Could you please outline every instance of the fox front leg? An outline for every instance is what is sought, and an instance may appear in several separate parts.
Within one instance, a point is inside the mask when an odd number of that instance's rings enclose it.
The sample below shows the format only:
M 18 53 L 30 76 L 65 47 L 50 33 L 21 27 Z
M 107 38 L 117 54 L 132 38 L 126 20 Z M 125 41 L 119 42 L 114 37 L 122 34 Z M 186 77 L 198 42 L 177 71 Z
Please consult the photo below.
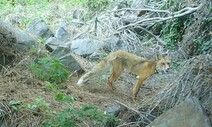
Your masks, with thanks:
M 151 77 L 151 74 L 147 74 L 145 75 L 141 75 L 137 76 L 138 79 L 136 84 L 134 88 L 133 89 L 133 100 L 135 101 L 136 98 L 141 86 L 143 85 L 143 81 L 146 80 L 150 75 Z
M 134 88 L 133 89 L 133 100 L 135 101 L 136 98 L 142 84 L 144 80 L 145 79 L 140 78 L 140 75 L 138 79 L 138 80 Z

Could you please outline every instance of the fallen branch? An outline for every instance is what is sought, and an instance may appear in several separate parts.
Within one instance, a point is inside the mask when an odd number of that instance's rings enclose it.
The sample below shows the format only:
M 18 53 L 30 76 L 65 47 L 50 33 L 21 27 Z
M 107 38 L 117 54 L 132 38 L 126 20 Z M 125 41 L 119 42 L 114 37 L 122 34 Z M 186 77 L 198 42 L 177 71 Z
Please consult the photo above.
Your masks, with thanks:
M 199 6 L 193 8 L 191 7 L 187 7 L 177 12 L 174 12 L 172 16 L 166 17 L 157 17 L 145 19 L 138 21 L 134 23 L 129 24 L 121 27 L 117 29 L 119 31 L 124 29 L 128 27 L 134 26 L 134 27 L 138 25 L 141 26 L 147 26 L 148 24 L 151 25 L 155 24 L 155 23 L 164 21 L 175 18 L 178 18 L 192 13 L 203 7 L 204 4 L 200 4 Z M 146 24 L 140 24 L 143 23 L 144 23 Z M 144 22 L 149 22 L 147 23 Z
M 166 13 L 171 14 L 171 12 L 167 10 L 161 10 L 147 9 L 140 9 L 126 8 L 121 8 L 123 9 L 112 10 L 111 12 L 125 11 L 148 11 L 153 12 Z
M 121 102 L 117 100 L 115 100 L 116 102 L 125 107 L 138 114 L 139 114 L 141 113 L 137 110 L 132 108 Z
M 150 118 L 145 117 L 152 114 L 150 114 L 145 112 L 144 113 L 146 115 L 141 114 L 143 113 L 139 111 L 135 109 L 130 107 L 123 103 L 117 100 L 115 100 L 116 102 L 125 107 L 136 113 L 141 117 L 145 119 L 150 123 L 152 121 L 148 119 Z M 142 122 L 144 122 L 143 120 Z M 148 114 L 148 115 L 147 116 L 147 114 Z M 145 123 L 146 123 L 146 122 L 145 121 Z
M 164 41 L 157 36 L 155 35 L 151 32 L 140 26 L 137 26 L 144 31 L 152 36 L 159 42 L 164 45 L 166 44 Z

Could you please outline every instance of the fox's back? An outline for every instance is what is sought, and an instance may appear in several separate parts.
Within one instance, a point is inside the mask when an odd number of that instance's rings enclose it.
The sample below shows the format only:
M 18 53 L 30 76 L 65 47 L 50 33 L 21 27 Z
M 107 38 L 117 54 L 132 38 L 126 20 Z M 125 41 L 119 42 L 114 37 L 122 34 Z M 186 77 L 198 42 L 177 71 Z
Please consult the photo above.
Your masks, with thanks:
M 109 55 L 108 55 L 106 59 L 109 61 L 114 61 L 114 60 L 118 62 L 118 61 L 121 62 L 122 65 L 126 67 L 129 67 L 134 65 L 138 62 L 143 61 L 147 60 L 146 59 L 139 56 L 137 56 L 131 53 L 125 52 L 127 51 L 118 50 L 114 52 L 113 52 Z

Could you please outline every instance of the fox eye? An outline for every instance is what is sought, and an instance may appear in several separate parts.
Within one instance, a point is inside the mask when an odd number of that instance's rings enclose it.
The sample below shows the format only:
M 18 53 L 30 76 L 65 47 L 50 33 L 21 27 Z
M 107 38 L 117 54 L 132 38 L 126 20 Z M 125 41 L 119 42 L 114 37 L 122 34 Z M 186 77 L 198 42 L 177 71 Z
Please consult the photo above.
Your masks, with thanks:
M 160 63 L 163 65 L 165 65 L 165 63 Z

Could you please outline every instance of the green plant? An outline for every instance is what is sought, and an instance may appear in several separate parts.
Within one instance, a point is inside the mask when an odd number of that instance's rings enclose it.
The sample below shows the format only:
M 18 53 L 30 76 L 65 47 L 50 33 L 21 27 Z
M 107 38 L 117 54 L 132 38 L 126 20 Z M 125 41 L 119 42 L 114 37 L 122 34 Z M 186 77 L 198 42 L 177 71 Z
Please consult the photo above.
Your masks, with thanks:
M 62 111 L 57 112 L 55 117 L 51 119 L 45 120 L 43 123 L 44 126 L 47 127 L 76 127 L 81 123 L 84 121 L 90 121 L 95 125 L 102 125 L 105 119 L 110 117 L 109 115 L 105 114 L 97 109 L 96 107 L 89 105 L 83 105 L 81 108 L 77 109 L 76 109 L 72 106 L 71 106 L 66 109 Z
M 200 31 L 199 33 L 196 37 L 193 42 L 195 43 L 193 43 L 194 47 L 194 53 L 195 55 L 202 54 L 210 54 L 212 52 L 211 48 L 212 50 L 211 34 L 212 34 L 211 31 L 212 23 L 211 25 L 212 19 L 211 17 L 206 17 L 208 18 L 204 18 L 201 23 L 200 26 L 201 33 Z
M 50 1 L 48 0 L 12 0 L 7 2 L 13 5 L 19 4 L 24 5 L 34 5 L 39 2 L 46 3 Z
M 56 112 L 55 116 L 49 119 L 46 119 L 43 123 L 44 126 L 47 127 L 76 127 L 81 124 L 84 122 L 82 121 L 88 121 L 93 123 L 93 125 L 103 125 L 104 120 L 108 119 L 111 120 L 117 120 L 109 115 L 102 112 L 96 107 L 91 105 L 83 105 L 83 106 L 79 108 L 75 108 L 72 105 L 70 106 L 64 110 Z M 77 100 L 76 99 L 76 98 L 72 96 L 68 96 L 68 97 L 65 96 L 61 93 L 56 93 L 55 95 L 55 99 L 61 103 L 65 103 L 63 102 L 69 103 Z
M 28 104 L 25 106 L 29 109 L 33 110 L 37 110 L 38 108 L 41 109 L 45 109 L 49 108 L 50 104 L 46 102 L 43 98 L 36 98 L 35 100 L 35 104 Z
M 93 12 L 100 11 L 106 8 L 106 7 L 109 3 L 109 0 L 68 0 L 66 1 L 68 4 L 75 5 L 80 5 L 85 7 L 88 8 L 89 11 Z
M 196 50 L 195 54 L 197 55 L 198 54 L 207 54 L 212 47 L 212 44 L 210 40 L 208 41 L 207 41 L 202 38 L 198 38 L 194 40 L 195 50 Z
M 47 57 L 43 57 L 45 58 L 41 58 L 31 64 L 30 67 L 31 72 L 39 79 L 41 80 L 48 81 L 48 82 L 57 84 L 61 83 L 67 79 L 68 77 L 68 72 L 64 66 L 61 62 L 62 61 L 54 59 Z
M 166 43 L 166 47 L 172 50 L 174 50 L 178 47 L 178 43 L 182 40 L 183 31 L 184 25 L 182 20 L 178 20 L 178 19 L 172 22 L 167 22 L 164 24 L 163 25 L 162 30 L 160 32 L 161 35 L 164 39 Z
M 0 2 L 0 6 L 2 4 L 3 5 L 4 4 L 11 3 L 7 0 L 1 0 Z M 12 2 L 12 1 L 11 0 L 11 2 Z
M 65 97 L 61 92 L 60 94 L 59 92 L 55 94 L 55 99 L 60 102 L 66 102 L 70 103 L 70 102 L 78 100 L 74 97 L 72 96 Z
M 90 11 L 97 11 L 102 10 L 109 4 L 109 0 L 87 0 L 86 5 Z
M 163 5 L 162 3 L 160 8 L 164 10 L 169 10 L 174 12 L 179 10 L 183 8 L 184 6 L 185 8 L 184 1 L 185 0 L 176 0 L 178 1 L 174 0 L 168 0 L 164 2 L 163 1 Z
M 56 90 L 56 86 L 55 85 L 50 83 L 51 82 L 45 81 L 45 90 L 47 91 L 51 91 Z

